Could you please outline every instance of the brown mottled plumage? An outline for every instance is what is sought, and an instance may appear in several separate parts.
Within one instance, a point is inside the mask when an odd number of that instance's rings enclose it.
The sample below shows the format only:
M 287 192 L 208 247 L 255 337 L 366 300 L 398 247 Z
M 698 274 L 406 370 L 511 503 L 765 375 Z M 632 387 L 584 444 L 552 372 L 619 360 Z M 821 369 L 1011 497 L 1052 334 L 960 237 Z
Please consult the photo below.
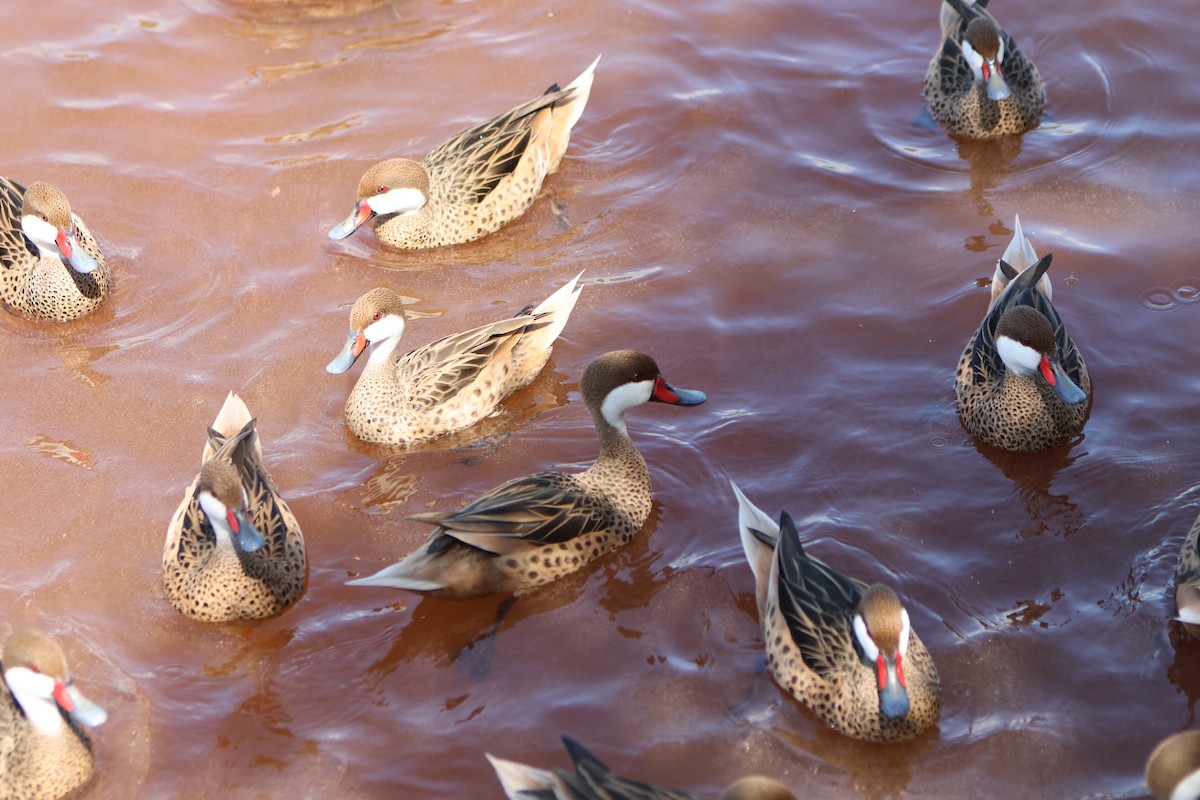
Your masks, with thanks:
M 1175 579 L 1176 590 L 1175 594 L 1177 617 L 1192 636 L 1200 639 L 1200 517 L 1198 517 L 1186 537 L 1179 554 Z
M 355 208 L 347 218 L 329 232 L 330 239 L 343 239 L 370 220 L 380 244 L 391 250 L 429 248 L 468 242 L 495 231 L 522 214 L 536 198 L 546 175 L 556 170 L 567 147 L 571 130 L 585 109 L 599 57 L 564 90 L 555 85 L 538 98 L 455 136 L 432 151 L 420 162 L 395 157 L 372 166 L 359 181 Z
M 1006 283 L 1001 292 L 993 297 L 982 323 L 966 345 L 956 371 L 957 408 L 968 431 L 990 445 L 1013 451 L 1039 451 L 1064 443 L 1082 429 L 1088 413 L 1091 385 L 1087 367 L 1050 299 L 1046 274 L 1052 257 L 1048 255 L 1020 272 L 1001 258 L 997 270 Z M 1018 348 L 1027 359 L 1041 363 L 1020 363 L 1014 356 Z M 1036 256 L 1028 246 L 1022 260 Z M 1023 235 L 1018 228 L 1014 241 Z
M 641 529 L 651 511 L 651 482 L 646 463 L 628 436 L 624 420 L 625 410 L 652 400 L 680 405 L 697 405 L 705 400 L 703 393 L 675 389 L 665 382 L 652 358 L 636 351 L 612 351 L 597 358 L 586 369 L 581 382 L 581 395 L 592 413 L 600 442 L 600 454 L 592 466 L 580 473 L 542 472 L 513 480 L 491 490 L 458 511 L 420 514 L 411 518 L 437 526 L 423 545 L 402 561 L 369 577 L 347 582 L 353 585 L 376 585 L 427 592 L 446 597 L 470 597 L 499 592 L 519 594 L 565 576 L 629 540 Z
M 27 189 L 11 179 L 0 177 L 0 298 L 14 310 L 34 319 L 50 321 L 68 321 L 90 314 L 102 303 L 109 289 L 109 272 L 103 255 L 83 221 L 72 213 L 66 197 L 58 188 L 46 183 L 33 183 Z
M 693 794 L 617 775 L 576 741 L 564 736 L 563 741 L 571 757 L 575 769 L 574 773 L 559 769 L 545 770 L 486 754 L 510 800 L 532 800 L 539 797 L 548 800 L 699 800 Z M 720 795 L 720 800 L 796 800 L 792 792 L 779 782 L 760 776 L 750 776 L 734 782 Z
M 326 368 L 335 375 L 346 371 L 369 345 L 370 353 L 367 364 L 347 400 L 344 413 L 346 424 L 355 437 L 378 444 L 409 444 L 465 428 L 492 414 L 503 398 L 532 381 L 548 361 L 554 343 L 569 318 L 581 290 L 575 277 L 531 311 L 435 341 L 397 358 L 394 354 L 404 330 L 405 315 L 402 298 L 390 289 L 377 288 L 361 296 L 352 307 L 350 333 L 342 351 Z
M 1004 32 L 985 8 L 986 0 L 969 4 L 963 0 L 945 0 L 941 6 L 942 44 L 927 68 L 924 91 L 933 118 L 953 135 L 974 139 L 985 139 L 1021 133 L 1039 126 L 1045 103 L 1045 89 L 1036 67 L 1017 47 L 1011 36 Z
M 739 529 L 743 547 L 755 577 L 757 603 L 764 634 L 769 665 L 776 682 L 840 732 L 853 738 L 879 742 L 912 738 L 935 724 L 940 712 L 940 682 L 933 660 L 918 636 L 910 629 L 908 616 L 895 592 L 881 583 L 871 586 L 845 576 L 804 552 L 791 519 L 785 511 L 778 525 L 733 486 L 739 505 Z
M 1190 730 L 1173 734 L 1160 742 L 1155 748 L 1148 759 L 1145 772 L 1146 784 L 1155 800 L 1179 800 L 1200 798 L 1200 731 Z
M 164 584 L 168 599 L 181 613 L 193 619 L 212 622 L 264 618 L 281 612 L 303 593 L 307 577 L 305 545 L 299 525 L 261 464 L 261 447 L 254 423 L 243 401 L 231 391 L 212 427 L 203 454 L 201 472 L 189 487 L 169 526 L 163 557 Z M 209 509 L 221 509 L 213 519 L 204 506 L 208 495 Z
M 0 682 L 0 798 L 7 800 L 56 800 L 82 785 L 91 777 L 94 767 L 91 741 L 79 725 L 95 726 L 105 721 L 106 713 L 85 697 L 71 681 L 64 653 L 55 641 L 36 631 L 21 631 L 11 634 L 6 641 L 0 661 L 3 678 Z

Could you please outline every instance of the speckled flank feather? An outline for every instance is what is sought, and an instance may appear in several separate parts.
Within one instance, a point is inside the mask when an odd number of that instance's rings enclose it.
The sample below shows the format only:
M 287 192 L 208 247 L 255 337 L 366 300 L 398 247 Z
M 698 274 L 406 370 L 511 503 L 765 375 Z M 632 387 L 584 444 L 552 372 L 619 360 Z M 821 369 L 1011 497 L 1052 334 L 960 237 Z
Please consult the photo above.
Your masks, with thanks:
M 1198 517 L 1186 537 L 1179 554 L 1175 579 L 1176 593 L 1175 597 L 1178 617 L 1183 621 L 1184 626 L 1193 637 L 1200 638 L 1200 517 Z
M 1020 50 L 1009 34 L 1002 30 L 982 3 L 969 4 L 962 0 L 949 0 L 941 5 L 941 17 L 943 43 L 930 61 L 925 80 L 924 93 L 933 118 L 953 135 L 976 140 L 1021 133 L 1039 126 L 1045 104 L 1045 89 L 1037 68 Z M 971 22 L 978 18 L 987 22 L 978 26 L 984 36 L 999 40 L 1003 48 L 1003 58 L 999 65 L 1001 73 L 1011 92 L 1011 96 L 997 101 L 988 96 L 986 82 L 978 79 L 965 57 L 962 43 Z
M 530 312 L 434 341 L 401 357 L 369 360 L 345 404 L 345 422 L 355 437 L 378 444 L 409 444 L 468 427 L 493 413 L 504 398 L 532 381 L 544 367 L 552 352 L 553 343 L 567 322 L 582 289 L 577 276 Z M 403 305 L 397 294 L 386 289 L 376 289 L 360 297 L 351 313 L 351 335 L 367 330 L 377 314 L 403 316 Z M 397 341 L 371 342 L 372 351 L 378 347 L 396 348 Z
M 255 552 L 246 552 L 239 547 L 219 548 L 212 525 L 199 502 L 202 477 L 217 468 L 205 466 L 189 487 L 169 526 L 163 557 L 164 583 L 168 599 L 180 612 L 193 619 L 212 622 L 263 618 L 278 614 L 301 596 L 307 577 L 305 545 L 299 525 L 260 462 L 261 450 L 254 421 L 242 400 L 231 391 L 209 434 L 202 462 L 207 465 L 214 460 L 227 463 L 220 471 L 229 469 L 244 490 L 247 500 L 245 514 L 267 544 Z
M 1147 761 L 1145 776 L 1146 784 L 1155 800 L 1178 800 L 1200 797 L 1200 730 L 1187 730 L 1168 736 L 1155 747 Z
M 1018 274 L 1012 270 L 1009 284 L 991 305 L 980 326 L 966 344 L 956 371 L 957 404 L 965 427 L 972 434 L 990 445 L 1013 451 L 1039 451 L 1062 444 L 1082 430 L 1090 407 L 1091 385 L 1087 367 L 1052 303 L 1040 287 L 1050 263 L 1050 255 Z M 1081 403 L 1066 404 L 1039 373 L 1028 378 L 1007 368 L 997 348 L 998 329 L 1019 314 L 1011 309 L 1025 305 L 1045 319 L 1044 323 L 1033 321 L 1049 330 L 1045 335 L 1049 359 L 1060 364 L 1066 375 L 1088 398 Z M 1028 312 L 1021 311 L 1022 317 L 1033 318 Z
M 591 410 L 600 441 L 600 454 L 593 465 L 581 473 L 542 472 L 501 484 L 458 511 L 419 514 L 412 518 L 437 526 L 422 547 L 399 563 L 373 576 L 349 582 L 358 585 L 383 585 L 453 597 L 469 597 L 498 592 L 519 594 L 558 579 L 634 538 L 651 511 L 651 480 L 646 464 L 624 429 L 624 410 L 651 399 L 651 386 L 662 379 L 652 358 L 633 351 L 614 351 L 598 357 L 586 370 L 580 385 L 583 399 Z M 620 426 L 606 418 L 601 406 L 615 392 L 626 404 L 615 410 Z M 672 389 L 675 404 L 692 406 L 704 400 L 701 394 Z M 620 393 L 628 387 L 645 391 L 634 399 Z
M 932 658 L 916 633 L 912 631 L 902 663 L 909 704 L 907 713 L 897 718 L 882 714 L 876 665 L 866 660 L 853 631 L 854 617 L 859 614 L 881 652 L 894 647 L 901 606 L 893 591 L 882 586 L 869 587 L 805 553 L 787 515 L 782 529 L 733 486 L 739 505 L 739 528 L 744 550 L 754 573 L 769 666 L 777 683 L 840 732 L 853 738 L 874 741 L 900 740 L 914 737 L 934 724 L 940 714 L 940 682 Z M 867 608 L 864 598 L 867 594 L 885 598 L 877 607 Z
M 72 214 L 66 198 L 59 190 L 47 184 L 32 184 L 43 204 L 26 210 L 45 215 L 50 223 L 69 231 L 74 228 L 76 245 L 91 255 L 97 262 L 97 268 L 86 274 L 72 269 L 60 255 L 43 255 L 25 235 L 21 225 L 22 210 L 27 200 L 25 187 L 8 178 L 0 177 L 0 298 L 15 311 L 34 319 L 49 321 L 69 321 L 92 313 L 103 301 L 109 289 L 109 272 L 103 255 L 87 227 L 79 217 Z
M 574 764 L 574 773 L 559 769 L 545 770 L 487 755 L 510 800 L 633 800 L 699 800 L 693 794 L 617 775 L 579 743 L 567 737 L 562 737 Z M 776 781 L 758 775 L 738 780 L 722 793 L 720 800 L 796 800 L 791 791 Z
M 571 131 L 587 103 L 598 59 L 563 90 L 555 85 L 539 97 L 461 133 L 435 148 L 419 163 L 405 159 L 391 159 L 374 166 L 363 176 L 358 189 L 358 202 L 368 201 L 385 190 L 409 187 L 426 195 L 424 206 L 410 212 L 382 213 L 370 219 L 378 241 L 387 249 L 398 250 L 437 247 L 468 242 L 494 232 L 523 213 L 537 198 L 546 175 L 556 171 L 567 147 Z
M 31 721 L 35 708 L 24 709 L 7 682 L 8 670 L 22 667 L 61 682 L 73 697 L 81 696 L 71 683 L 64 654 L 57 643 L 40 633 L 24 631 L 12 634 L 6 642 L 0 667 L 5 677 L 0 683 L 0 797 L 4 800 L 54 800 L 63 797 L 89 780 L 95 768 L 91 742 L 72 713 L 55 704 L 53 698 L 28 698 L 23 702 L 45 704 L 52 730 L 41 730 Z

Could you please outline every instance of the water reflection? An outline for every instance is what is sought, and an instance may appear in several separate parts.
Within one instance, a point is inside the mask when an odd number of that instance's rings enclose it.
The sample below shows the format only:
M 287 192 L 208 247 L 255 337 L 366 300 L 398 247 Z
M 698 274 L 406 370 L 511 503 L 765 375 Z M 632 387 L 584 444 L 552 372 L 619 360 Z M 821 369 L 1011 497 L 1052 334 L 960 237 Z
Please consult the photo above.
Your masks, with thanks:
M 1196 725 L 1196 704 L 1200 694 L 1200 641 L 1189 635 L 1178 621 L 1171 621 L 1169 628 L 1169 640 L 1174 650 L 1174 658 L 1167 670 L 1167 678 L 1187 699 L 1186 718 L 1179 727 L 1188 728 Z
M 969 185 L 967 196 L 974 205 L 979 216 L 987 218 L 997 216 L 991 202 L 991 195 L 999 189 L 1005 178 L 1009 177 L 1011 164 L 1022 149 L 1023 136 L 1011 136 L 993 140 L 957 140 L 958 157 L 968 163 Z
M 1017 539 L 1030 539 L 1044 534 L 1067 537 L 1081 530 L 1087 523 L 1087 516 L 1068 495 L 1051 493 L 1051 486 L 1058 474 L 1088 452 L 1074 452 L 1076 445 L 1083 441 L 1083 433 L 1070 442 L 1053 449 L 1039 453 L 1021 453 L 1005 451 L 972 439 L 977 452 L 996 466 L 1013 485 L 1019 498 L 1025 507 L 1027 518 L 1022 529 L 1016 535 Z

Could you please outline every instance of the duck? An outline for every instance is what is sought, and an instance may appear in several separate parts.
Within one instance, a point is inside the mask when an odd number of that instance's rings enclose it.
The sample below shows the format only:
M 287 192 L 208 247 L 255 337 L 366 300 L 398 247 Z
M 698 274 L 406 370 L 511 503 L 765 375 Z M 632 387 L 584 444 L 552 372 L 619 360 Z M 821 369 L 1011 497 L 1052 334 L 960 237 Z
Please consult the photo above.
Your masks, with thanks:
M 307 579 L 306 547 L 299 524 L 262 464 L 262 450 L 255 422 L 242 398 L 230 391 L 208 434 L 199 475 L 192 481 L 169 524 L 163 557 L 164 590 L 171 604 L 185 616 L 201 622 L 222 622 L 268 618 L 283 611 L 302 595 Z
M 560 769 L 546 770 L 484 754 L 494 768 L 509 800 L 528 800 L 535 797 L 550 800 L 700 800 L 696 796 L 685 792 L 616 775 L 602 762 L 575 740 L 564 736 L 563 741 L 572 759 L 575 770 L 574 774 Z M 795 796 L 786 786 L 772 779 L 757 775 L 739 779 L 722 792 L 719 800 L 796 800 Z
M 585 370 L 580 383 L 582 398 L 591 411 L 600 443 L 599 457 L 587 470 L 575 473 L 548 471 L 517 478 L 492 489 L 457 511 L 417 513 L 410 518 L 436 527 L 421 547 L 399 562 L 371 576 L 348 581 L 348 585 L 393 587 L 457 600 L 502 592 L 517 596 L 583 568 L 585 564 L 630 541 L 643 526 L 651 511 L 652 486 L 647 465 L 629 436 L 624 415 L 631 408 L 651 401 L 693 407 L 707 400 L 703 392 L 676 388 L 665 380 L 652 356 L 633 350 L 617 350 L 596 357 Z
M 389 445 L 408 445 L 468 427 L 493 413 L 504 398 L 532 381 L 546 364 L 583 288 L 577 284 L 582 272 L 535 307 L 510 318 L 445 337 L 396 358 L 395 352 L 405 328 L 405 310 L 400 294 L 381 286 L 361 295 L 352 307 L 349 335 L 342 350 L 325 368 L 331 374 L 344 374 L 369 347 L 367 364 L 345 403 L 344 419 L 351 433 L 365 442 Z
M 342 240 L 370 221 L 378 241 L 387 250 L 398 251 L 439 247 L 469 242 L 494 232 L 524 213 L 537 197 L 546 176 L 556 171 L 567 148 L 572 128 L 585 110 L 599 57 L 564 89 L 555 84 L 537 98 L 454 136 L 419 161 L 392 157 L 369 168 L 359 181 L 354 208 L 346 219 L 328 231 L 330 240 Z
M 998 294 L 994 289 L 985 318 L 965 346 L 956 371 L 956 403 L 966 430 L 986 443 L 1009 451 L 1034 452 L 1061 445 L 1082 430 L 1090 407 L 1091 383 L 1086 364 L 1052 302 L 1046 274 L 1053 256 L 1049 254 L 1020 271 L 1001 257 L 993 284 L 1004 283 Z M 1020 246 L 1020 261 L 1027 261 L 1036 256 L 1031 247 Z
M 1200 730 L 1190 730 L 1176 733 L 1164 739 L 1155 747 L 1147 761 L 1145 776 L 1146 784 L 1155 800 L 1200 800 Z
M 73 213 L 65 193 L 49 183 L 35 182 L 26 187 L 9 178 L 0 176 L 0 298 L 13 310 L 33 320 L 64 322 L 84 317 L 97 309 L 108 294 L 110 277 L 105 259 L 96 241 L 81 218 Z
M 755 578 L 757 606 L 766 644 L 768 665 L 777 683 L 841 734 L 855 739 L 878 742 L 911 739 L 934 725 L 940 713 L 940 680 L 930 653 L 911 626 L 909 615 L 896 592 L 882 582 L 871 585 L 847 576 L 804 551 L 791 516 L 784 511 L 778 524 L 752 503 L 731 480 L 738 505 L 738 524 L 742 546 Z
M 19 629 L 8 636 L 0 656 L 0 797 L 24 800 L 54 800 L 65 796 L 88 781 L 94 772 L 93 745 L 83 726 L 95 727 L 105 723 L 107 712 L 84 695 L 71 679 L 64 651 L 54 639 L 39 631 Z
M 943 43 L 930 61 L 925 79 L 924 92 L 932 117 L 952 135 L 969 139 L 987 139 L 1020 134 L 1039 126 L 1046 101 L 1044 84 L 1036 67 L 1020 50 L 1011 36 L 1002 29 L 986 7 L 988 0 L 942 0 L 940 15 Z
M 1178 619 L 1193 637 L 1200 639 L 1200 518 L 1197 518 L 1186 537 L 1179 555 L 1175 580 L 1175 596 Z

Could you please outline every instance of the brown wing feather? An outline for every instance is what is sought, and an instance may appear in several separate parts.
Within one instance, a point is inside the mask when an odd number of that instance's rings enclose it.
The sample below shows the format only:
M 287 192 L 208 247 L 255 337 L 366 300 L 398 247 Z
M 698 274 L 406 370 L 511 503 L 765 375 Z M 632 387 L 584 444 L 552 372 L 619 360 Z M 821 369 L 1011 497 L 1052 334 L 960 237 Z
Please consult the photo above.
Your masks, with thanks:
M 38 257 L 36 249 L 23 233 L 20 223 L 20 215 L 25 187 L 13 180 L 0 176 L 0 267 L 11 270 L 18 261 Z

